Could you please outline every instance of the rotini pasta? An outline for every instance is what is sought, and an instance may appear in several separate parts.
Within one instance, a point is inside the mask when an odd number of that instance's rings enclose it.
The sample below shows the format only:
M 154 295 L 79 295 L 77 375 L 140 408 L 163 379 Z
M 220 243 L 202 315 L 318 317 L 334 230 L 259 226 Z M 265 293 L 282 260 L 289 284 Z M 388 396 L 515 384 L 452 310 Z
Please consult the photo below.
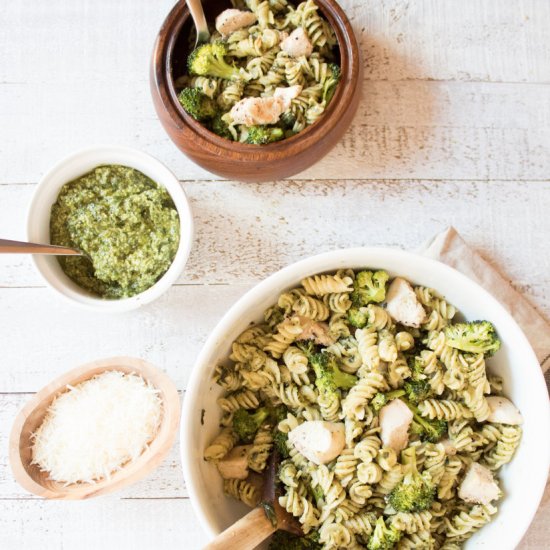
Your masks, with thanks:
M 314 532 L 322 550 L 370 548 L 380 537 L 392 537 L 388 548 L 455 549 L 496 514 L 494 503 L 472 500 L 464 487 L 471 468 L 485 469 L 489 476 L 511 460 L 521 440 L 521 429 L 518 425 L 487 422 L 490 413 L 487 396 L 502 392 L 502 381 L 486 372 L 486 354 L 457 349 L 452 333 L 455 308 L 433 289 L 415 287 L 414 294 L 429 316 L 419 328 L 404 327 L 391 317 L 382 300 L 358 304 L 358 283 L 365 278 L 348 269 L 332 274 L 313 275 L 301 281 L 301 286 L 283 292 L 264 315 L 264 323 L 248 327 L 232 344 L 229 362 L 215 367 L 214 379 L 227 393 L 217 400 L 222 411 L 222 431 L 206 449 L 203 457 L 223 470 L 224 461 L 242 457 L 244 472 L 223 482 L 225 492 L 253 507 L 260 497 L 255 478 L 264 470 L 275 447 L 282 456 L 277 475 L 281 488 L 279 504 L 301 522 L 304 533 Z M 301 429 L 315 425 L 338 432 L 339 447 L 331 454 L 306 452 L 307 442 L 293 437 Z M 382 408 L 390 405 L 397 398 L 413 417 L 401 447 L 388 437 Z M 430 488 L 430 495 L 424 506 L 396 504 L 395 495 L 410 483 L 411 466 Z M 326 77 L 321 60 L 314 58 L 301 65 L 305 76 L 321 80 Z M 275 15 L 275 27 L 287 8 L 274 9 L 272 2 L 246 0 L 254 12 L 269 7 Z M 322 30 L 306 9 L 296 9 L 295 25 L 309 24 L 315 33 Z M 242 417 L 251 418 L 261 418 L 251 434 L 239 423 Z
M 233 4 L 241 11 L 225 10 L 216 20 L 216 27 L 209 44 L 202 45 L 191 53 L 187 63 L 191 76 L 184 75 L 174 79 L 181 105 L 185 111 L 212 131 L 224 138 L 258 145 L 262 145 L 292 136 L 318 120 L 324 113 L 335 92 L 340 76 L 340 69 L 337 63 L 337 42 L 333 30 L 319 12 L 318 7 L 313 0 L 307 0 L 295 6 L 286 0 L 234 0 Z M 345 311 L 345 300 L 341 299 L 338 307 Z M 249 99 L 257 100 L 252 109 Z M 247 116 L 242 118 L 240 114 L 245 112 Z M 335 290 L 339 293 L 347 290 Z

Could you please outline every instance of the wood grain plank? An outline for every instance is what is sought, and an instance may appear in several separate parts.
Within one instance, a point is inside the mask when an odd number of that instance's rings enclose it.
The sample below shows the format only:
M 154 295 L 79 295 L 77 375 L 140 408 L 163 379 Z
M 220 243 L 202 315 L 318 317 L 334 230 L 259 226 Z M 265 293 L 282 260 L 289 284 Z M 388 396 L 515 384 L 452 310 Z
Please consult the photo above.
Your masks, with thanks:
M 22 548 L 29 550 L 72 550 L 123 549 L 146 550 L 155 549 L 164 550 L 180 548 L 196 550 L 204 546 L 206 538 L 194 516 L 189 500 L 174 499 L 164 500 L 121 500 L 114 497 L 106 497 L 101 499 L 78 502 L 67 502 L 32 500 L 0 501 L 0 547 L 6 550 L 18 550 Z
M 427 80 L 465 80 L 501 82 L 550 82 L 550 67 L 547 61 L 550 54 L 547 26 L 550 15 L 550 5 L 543 0 L 463 0 L 459 2 L 451 0 L 340 0 L 341 4 L 353 25 L 365 55 L 366 78 L 376 80 L 422 79 Z M 81 0 L 53 0 L 46 5 L 39 0 L 30 0 L 24 3 L 6 2 L 0 8 L 0 15 L 6 24 L 0 40 L 0 51 L 9 64 L 0 65 L 0 82 L 38 84 L 55 81 L 67 76 L 91 84 L 92 79 L 101 84 L 112 84 L 113 79 L 128 78 L 135 83 L 148 81 L 147 65 L 153 42 L 163 20 L 174 3 L 170 0 L 159 0 L 155 2 L 124 0 L 113 2 L 102 0 L 92 3 Z M 30 62 L 34 70 L 28 71 Z
M 355 125 L 330 156 L 301 175 L 309 179 L 331 177 L 474 179 L 546 179 L 549 171 L 549 110 L 550 86 L 532 83 L 550 83 L 549 40 L 545 29 L 550 17 L 550 5 L 540 1 L 517 2 L 492 0 L 460 2 L 424 0 L 417 2 L 371 0 L 361 4 L 347 0 L 345 7 L 361 37 L 366 67 L 363 103 Z M 213 177 L 186 159 L 166 137 L 152 108 L 147 81 L 149 57 L 154 37 L 171 2 L 98 2 L 91 5 L 79 0 L 68 5 L 62 0 L 49 3 L 47 9 L 35 0 L 28 3 L 5 3 L 1 8 L 6 31 L 0 37 L 2 60 L 0 67 L 0 182 L 34 182 L 55 162 L 75 149 L 95 143 L 120 143 L 144 149 L 167 163 L 182 180 Z M 116 24 L 122 17 L 131 19 L 132 25 Z M 497 84 L 512 81 L 526 84 Z
M 154 303 L 133 312 L 116 315 L 88 312 L 84 314 L 72 305 L 61 301 L 46 288 L 6 289 L 0 291 L 0 308 L 3 317 L 3 363 L 7 367 L 0 370 L 0 392 L 18 392 L 37 391 L 53 378 L 74 367 L 98 359 L 120 355 L 139 357 L 166 371 L 179 389 L 185 388 L 194 361 L 206 338 L 225 311 L 248 289 L 249 285 L 190 285 L 174 287 Z M 8 320 L 16 320 L 13 324 Z
M 530 0 L 519 2 L 508 0 L 413 0 L 373 0 L 361 1 L 347 0 L 342 3 L 354 23 L 365 54 L 366 78 L 380 80 L 422 79 L 433 80 L 459 80 L 505 82 L 550 82 L 550 67 L 547 62 L 550 46 L 545 27 L 550 17 L 550 5 L 542 0 Z
M 547 179 L 550 172 L 550 85 L 409 81 L 369 82 L 363 83 L 363 96 L 354 123 L 332 152 L 301 175 L 303 179 L 356 178 L 405 179 Z M 190 161 L 172 144 L 156 118 L 146 85 L 136 88 L 134 83 L 125 79 L 112 86 L 94 84 L 92 91 L 88 82 L 69 80 L 61 90 L 56 82 L 41 84 L 41 93 L 37 96 L 34 88 L 24 83 L 0 87 L 0 119 L 4 121 L 0 128 L 0 183 L 35 183 L 54 163 L 75 150 L 97 143 L 119 143 L 139 148 L 159 158 L 183 180 L 217 179 Z M 92 110 L 83 108 L 81 98 L 91 94 L 93 103 L 102 107 Z M 47 140 L 41 132 L 27 132 L 31 126 L 47 129 Z
M 129 548 L 133 550 L 168 549 L 182 548 L 195 550 L 203 547 L 207 540 L 196 519 L 189 500 L 171 499 L 120 500 L 114 496 L 102 498 L 100 505 L 94 500 L 78 503 L 31 500 L 0 501 L 0 547 L 9 550 L 16 550 L 24 546 L 26 550 L 56 550 L 63 549 L 96 550 L 100 548 Z M 549 508 L 540 508 L 530 529 L 517 550 L 542 550 L 546 548 L 549 534 L 544 520 Z M 546 499 L 550 498 L 550 490 L 546 490 Z M 94 530 L 89 526 L 102 526 Z
M 297 260 L 326 250 L 363 245 L 379 245 L 413 249 L 449 224 L 455 225 L 465 238 L 489 258 L 546 314 L 550 314 L 550 259 L 546 253 L 550 222 L 547 212 L 550 183 L 532 182 L 374 181 L 355 180 L 314 182 L 292 181 L 250 185 L 242 185 L 235 182 L 189 182 L 184 184 L 192 202 L 196 227 L 196 238 L 188 265 L 179 280 L 179 284 L 224 284 L 251 285 L 284 266 Z M 0 186 L 0 200 L 4 213 L 0 218 L 0 235 L 14 239 L 24 239 L 24 217 L 34 186 Z M 42 286 L 27 256 L 0 256 L 0 287 Z M 211 289 L 212 297 L 218 291 L 224 305 L 224 294 L 235 296 L 239 292 Z M 173 289 L 174 295 L 183 296 L 194 291 Z M 5 300 L 14 300 L 8 293 Z

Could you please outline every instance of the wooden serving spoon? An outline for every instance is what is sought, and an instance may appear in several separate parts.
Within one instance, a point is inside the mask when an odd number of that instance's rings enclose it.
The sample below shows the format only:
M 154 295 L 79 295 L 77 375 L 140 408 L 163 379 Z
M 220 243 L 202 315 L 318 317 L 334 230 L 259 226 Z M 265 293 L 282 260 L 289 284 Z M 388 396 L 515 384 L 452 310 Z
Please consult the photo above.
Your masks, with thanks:
M 284 530 L 300 536 L 304 534 L 299 522 L 283 508 L 278 504 L 277 485 L 277 471 L 280 460 L 279 452 L 275 448 L 270 457 L 269 465 L 264 477 L 262 500 L 259 506 L 217 536 L 212 542 L 205 546 L 203 550 L 226 550 L 236 548 L 240 550 L 252 550 L 264 541 L 277 530 Z

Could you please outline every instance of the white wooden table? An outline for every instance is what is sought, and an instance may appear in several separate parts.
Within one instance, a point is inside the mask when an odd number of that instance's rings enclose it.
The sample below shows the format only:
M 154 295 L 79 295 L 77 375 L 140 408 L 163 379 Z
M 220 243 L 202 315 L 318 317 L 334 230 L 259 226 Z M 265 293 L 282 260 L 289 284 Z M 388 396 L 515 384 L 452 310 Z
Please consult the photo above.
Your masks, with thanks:
M 177 285 L 155 303 L 136 312 L 112 317 L 79 311 L 52 296 L 32 269 L 29 257 L 0 257 L 0 549 L 199 549 L 205 540 L 189 502 L 180 469 L 177 446 L 163 465 L 147 479 L 117 495 L 80 503 L 48 502 L 32 497 L 15 484 L 7 463 L 7 438 L 14 415 L 30 395 L 64 370 L 99 357 L 121 354 L 143 357 L 165 369 L 184 393 L 194 359 L 208 334 L 228 307 L 252 285 L 286 264 L 328 249 L 366 244 L 413 248 L 450 223 L 493 261 L 546 316 L 550 316 L 550 44 L 550 3 L 544 0 L 341 0 L 362 44 L 366 66 L 362 103 L 354 125 L 329 156 L 293 180 L 254 185 L 219 180 L 188 161 L 167 138 L 156 118 L 149 93 L 148 66 L 153 40 L 173 0 L 7 0 L 0 2 L 0 236 L 23 239 L 27 205 L 38 179 L 52 164 L 77 148 L 104 143 L 130 145 L 155 155 L 175 171 L 192 200 L 197 232 L 190 260 Z M 548 548 L 550 533 L 550 490 L 523 544 L 522 549 Z

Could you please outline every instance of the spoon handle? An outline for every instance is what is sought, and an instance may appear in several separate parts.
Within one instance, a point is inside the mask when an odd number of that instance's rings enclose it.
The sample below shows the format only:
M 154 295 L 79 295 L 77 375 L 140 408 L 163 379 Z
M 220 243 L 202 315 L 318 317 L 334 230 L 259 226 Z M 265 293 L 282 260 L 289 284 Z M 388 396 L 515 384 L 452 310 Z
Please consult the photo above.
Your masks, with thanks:
M 210 37 L 210 35 L 204 12 L 202 5 L 201 0 L 187 0 L 187 4 L 196 28 L 197 36 L 197 45 L 204 43 L 208 41 Z
M 0 239 L 0 254 L 38 254 L 61 255 L 84 255 L 79 249 L 51 245 L 31 243 Z
M 277 526 L 272 523 L 267 517 L 265 512 L 262 507 L 257 507 L 217 536 L 214 540 L 204 547 L 203 550 L 225 550 L 235 548 L 242 550 L 252 550 L 264 541 L 277 530 Z

